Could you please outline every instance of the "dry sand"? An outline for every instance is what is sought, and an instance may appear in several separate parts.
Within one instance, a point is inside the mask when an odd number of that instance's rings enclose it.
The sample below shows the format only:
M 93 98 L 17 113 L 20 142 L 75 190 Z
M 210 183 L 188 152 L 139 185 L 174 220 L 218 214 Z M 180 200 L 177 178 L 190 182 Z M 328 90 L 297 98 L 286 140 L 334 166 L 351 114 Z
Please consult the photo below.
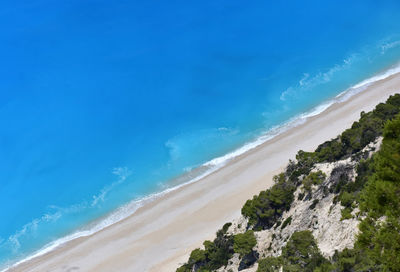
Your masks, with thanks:
M 175 271 L 178 265 L 186 261 L 191 250 L 200 246 L 205 239 L 213 239 L 216 231 L 225 223 L 239 216 L 241 208 L 245 201 L 272 184 L 272 177 L 284 168 L 289 159 L 293 159 L 299 149 L 313 151 L 319 144 L 336 136 L 358 119 L 361 111 L 370 111 L 377 104 L 386 100 L 390 95 L 400 91 L 400 75 L 398 74 L 381 81 L 376 82 L 361 93 L 354 96 L 345 102 L 335 104 L 322 113 L 309 119 L 303 124 L 289 130 L 235 159 L 219 170 L 197 182 L 187 185 L 160 198 L 153 202 L 142 207 L 134 214 L 126 219 L 88 237 L 76 239 L 63 245 L 51 252 L 14 267 L 9 271 L 72 271 L 76 272 L 83 271 Z

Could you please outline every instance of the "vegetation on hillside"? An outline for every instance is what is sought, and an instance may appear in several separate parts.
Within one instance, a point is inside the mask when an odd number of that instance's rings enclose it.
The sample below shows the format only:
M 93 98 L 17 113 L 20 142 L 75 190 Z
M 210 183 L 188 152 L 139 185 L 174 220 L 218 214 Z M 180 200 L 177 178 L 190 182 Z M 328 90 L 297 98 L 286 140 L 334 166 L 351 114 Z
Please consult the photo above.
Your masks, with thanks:
M 252 248 L 256 245 L 257 241 L 252 230 L 250 230 L 242 234 L 238 234 L 234 236 L 234 243 L 233 248 L 234 246 L 234 252 L 239 254 L 242 257 L 252 252 Z
M 376 267 L 384 271 L 400 271 L 400 115 L 396 119 L 387 122 L 384 132 L 384 138 L 381 149 L 374 158 L 374 172 L 368 181 L 364 190 L 362 191 L 360 203 L 361 211 L 365 213 L 367 218 L 361 222 L 360 227 L 361 234 L 359 236 L 356 244 L 356 248 L 364 252 L 368 259 L 372 261 L 374 265 L 370 267 Z
M 303 186 L 303 188 L 307 193 L 311 193 L 312 187 L 314 185 L 319 185 L 325 180 L 326 176 L 322 171 L 318 171 L 316 172 L 311 172 L 308 176 L 304 178 L 302 182 Z
M 322 144 L 317 148 L 315 152 L 307 152 L 300 150 L 296 156 L 297 162 L 290 162 L 285 172 L 275 177 L 275 184 L 269 189 L 261 192 L 256 196 L 246 202 L 242 209 L 242 214 L 249 219 L 249 224 L 254 230 L 269 229 L 279 220 L 284 211 L 288 210 L 294 199 L 293 193 L 301 183 L 299 178 L 303 176 L 307 177 L 302 181 L 306 190 L 311 188 L 311 185 L 320 183 L 325 177 L 320 173 L 311 173 L 312 168 L 316 163 L 329 162 L 343 159 L 355 154 L 363 149 L 363 148 L 382 134 L 383 128 L 385 122 L 394 118 L 394 116 L 400 112 L 400 95 L 394 95 L 389 98 L 386 103 L 382 103 L 376 106 L 374 110 L 368 113 L 362 113 L 359 122 L 354 122 L 351 128 L 346 130 L 338 137 Z M 346 187 L 349 192 L 355 192 L 365 183 L 365 179 L 358 181 L 354 188 Z M 335 187 L 335 193 L 341 193 L 346 188 L 340 188 L 348 183 L 343 180 Z
M 253 229 L 256 230 L 266 229 L 272 227 L 281 216 L 283 212 L 288 210 L 294 199 L 293 194 L 296 188 L 296 185 L 287 181 L 284 174 L 280 174 L 274 178 L 275 184 L 270 189 L 260 192 L 259 196 L 254 196 L 252 200 L 248 200 L 243 207 L 241 211 L 243 215 L 249 219 L 249 225 L 254 226 Z
M 330 141 L 325 142 L 318 147 L 314 153 L 315 160 L 318 162 L 331 162 L 344 159 L 362 150 L 367 145 L 374 140 L 380 135 L 382 135 L 383 127 L 387 120 L 392 120 L 400 111 L 400 95 L 396 94 L 388 99 L 386 103 L 379 103 L 373 111 L 366 113 L 362 112 L 359 121 L 353 123 L 352 127 L 346 130 L 338 137 Z
M 314 246 L 304 246 L 304 242 L 314 240 L 309 236 L 298 239 L 299 233 L 294 233 L 282 252 L 279 258 L 267 258 L 259 261 L 259 267 L 258 272 L 276 271 L 277 266 L 282 267 L 284 271 L 347 271 L 351 272 L 372 271 L 400 271 L 400 114 L 393 120 L 387 122 L 383 132 L 384 137 L 381 150 L 375 154 L 369 165 L 369 170 L 363 169 L 365 165 L 357 170 L 370 174 L 367 182 L 363 181 L 366 177 L 361 175 L 358 182 L 366 186 L 361 186 L 359 201 L 361 212 L 366 216 L 359 225 L 360 232 L 353 249 L 346 249 L 341 252 L 336 252 L 330 261 L 321 257 L 313 244 L 308 242 Z M 347 206 L 350 201 L 345 196 L 348 192 L 343 190 L 342 199 Z M 288 252 L 288 248 L 301 248 L 304 250 L 298 252 L 292 250 Z M 345 190 L 360 187 L 359 184 Z M 300 262 L 303 266 L 295 265 Z

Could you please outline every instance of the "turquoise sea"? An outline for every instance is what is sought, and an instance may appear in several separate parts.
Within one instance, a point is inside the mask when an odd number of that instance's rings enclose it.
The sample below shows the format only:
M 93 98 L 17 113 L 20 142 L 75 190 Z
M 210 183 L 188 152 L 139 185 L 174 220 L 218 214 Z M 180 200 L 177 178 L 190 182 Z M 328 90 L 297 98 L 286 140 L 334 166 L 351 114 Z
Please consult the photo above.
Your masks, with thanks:
M 285 129 L 285 125 L 294 125 L 308 116 L 318 114 L 328 105 L 363 90 L 362 81 L 370 78 L 369 82 L 400 70 L 400 1 L 345 1 L 258 1 L 214 0 L 210 1 L 46 0 L 3 1 L 0 7 L 0 270 L 16 262 L 47 251 L 64 242 L 80 236 L 88 235 L 133 213 L 140 206 L 180 184 L 194 181 L 222 166 L 233 157 L 253 147 Z M 347 90 L 346 95 L 336 98 L 339 93 Z

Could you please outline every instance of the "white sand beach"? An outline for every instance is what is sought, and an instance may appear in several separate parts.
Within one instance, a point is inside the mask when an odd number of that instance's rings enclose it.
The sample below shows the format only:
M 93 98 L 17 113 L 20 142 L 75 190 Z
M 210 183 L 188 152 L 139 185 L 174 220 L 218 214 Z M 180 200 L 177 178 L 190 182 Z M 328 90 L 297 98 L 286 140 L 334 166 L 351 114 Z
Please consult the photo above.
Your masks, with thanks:
M 227 165 L 197 182 L 184 186 L 163 196 L 141 208 L 131 216 L 90 236 L 71 241 L 42 256 L 37 257 L 13 267 L 8 271 L 76 271 L 94 271 L 98 272 L 123 271 L 175 271 L 178 266 L 186 261 L 191 250 L 201 246 L 204 240 L 213 238 L 216 232 L 225 223 L 237 218 L 240 214 L 240 210 L 245 201 L 272 184 L 272 177 L 285 167 L 289 159 L 293 159 L 298 150 L 312 151 L 321 143 L 336 136 L 358 119 L 361 111 L 370 111 L 380 102 L 384 102 L 390 95 L 400 91 L 400 74 L 396 74 L 371 84 L 367 89 L 344 102 L 334 104 L 322 113 L 308 119 L 305 123 L 290 129 L 259 146 L 232 160 Z

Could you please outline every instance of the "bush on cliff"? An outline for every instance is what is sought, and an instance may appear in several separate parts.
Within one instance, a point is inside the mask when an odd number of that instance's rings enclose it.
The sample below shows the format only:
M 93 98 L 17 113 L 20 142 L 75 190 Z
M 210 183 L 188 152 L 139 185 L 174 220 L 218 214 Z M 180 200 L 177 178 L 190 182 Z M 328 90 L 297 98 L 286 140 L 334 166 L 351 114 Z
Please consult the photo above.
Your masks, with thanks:
M 258 262 L 258 267 L 257 272 L 274 272 L 279 271 L 281 266 L 282 266 L 282 259 L 279 257 L 267 257 L 263 259 L 260 259 Z
M 233 247 L 235 253 L 239 253 L 241 258 L 242 257 L 252 252 L 252 248 L 256 245 L 257 241 L 252 230 L 250 230 L 242 234 L 238 234 L 234 236 L 234 243 Z
M 302 182 L 304 190 L 308 192 L 311 192 L 312 186 L 315 185 L 319 185 L 325 180 L 326 176 L 322 171 L 318 171 L 316 172 L 312 172 L 305 178 L 304 178 Z
M 296 186 L 286 180 L 284 174 L 275 177 L 275 184 L 270 189 L 260 192 L 259 196 L 254 196 L 252 200 L 247 200 L 241 211 L 243 215 L 249 219 L 249 225 L 254 226 L 254 230 L 258 230 L 271 228 L 281 216 L 283 212 L 288 210 L 294 199 L 293 194 L 296 188 Z

